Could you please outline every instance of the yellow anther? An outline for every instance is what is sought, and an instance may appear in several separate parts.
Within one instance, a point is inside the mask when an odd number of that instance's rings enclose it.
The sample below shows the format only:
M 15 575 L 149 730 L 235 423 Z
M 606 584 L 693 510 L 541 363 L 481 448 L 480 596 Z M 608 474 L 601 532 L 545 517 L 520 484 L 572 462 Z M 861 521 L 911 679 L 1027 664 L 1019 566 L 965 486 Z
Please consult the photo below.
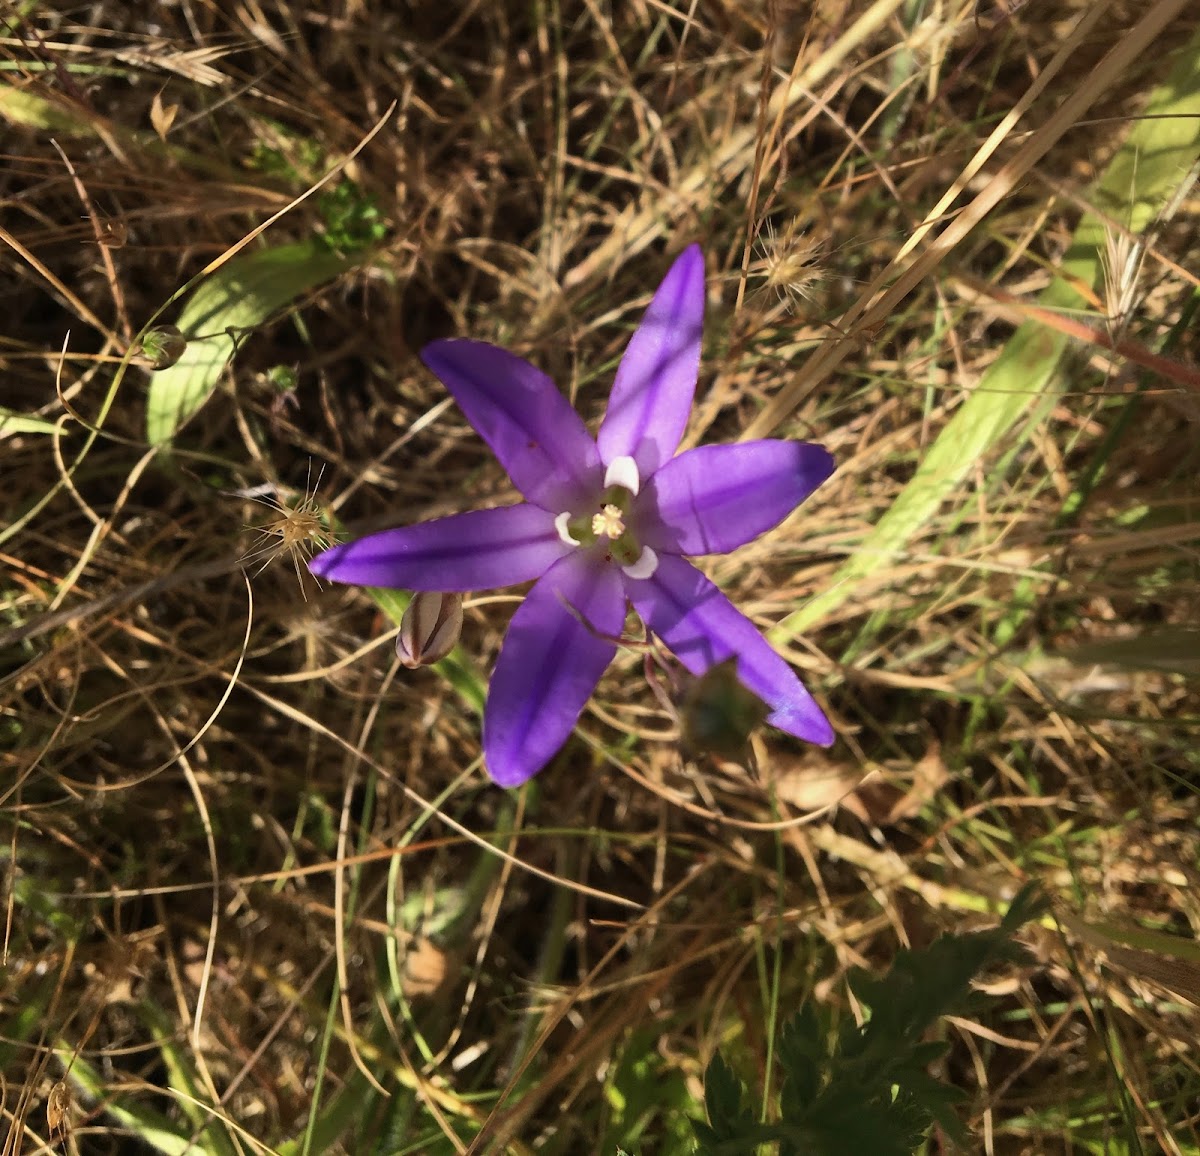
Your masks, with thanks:
M 625 534 L 625 527 L 622 517 L 622 510 L 614 504 L 606 504 L 599 513 L 593 516 L 592 523 L 593 534 L 615 540 Z

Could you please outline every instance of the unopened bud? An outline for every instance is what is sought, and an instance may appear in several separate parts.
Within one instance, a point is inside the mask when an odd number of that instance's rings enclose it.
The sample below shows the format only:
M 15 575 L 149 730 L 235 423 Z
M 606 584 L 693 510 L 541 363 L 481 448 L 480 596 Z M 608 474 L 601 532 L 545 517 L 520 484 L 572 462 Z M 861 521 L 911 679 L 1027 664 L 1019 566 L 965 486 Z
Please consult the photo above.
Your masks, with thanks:
M 175 325 L 163 325 L 152 328 L 145 333 L 141 343 L 141 355 L 148 362 L 151 369 L 156 370 L 166 369 L 176 364 L 187 348 L 187 340 Z
M 446 593 L 419 592 L 414 595 L 404 613 L 396 643 L 396 652 L 400 662 L 411 669 L 435 663 L 446 657 L 458 642 L 463 622 L 463 599 L 460 593 Z

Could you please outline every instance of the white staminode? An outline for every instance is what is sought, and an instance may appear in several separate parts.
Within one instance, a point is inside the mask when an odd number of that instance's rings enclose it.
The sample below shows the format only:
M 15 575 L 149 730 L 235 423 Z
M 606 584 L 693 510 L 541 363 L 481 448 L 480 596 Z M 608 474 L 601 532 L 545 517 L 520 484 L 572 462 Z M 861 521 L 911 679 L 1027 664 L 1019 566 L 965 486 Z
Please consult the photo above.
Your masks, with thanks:
M 581 543 L 571 535 L 568 526 L 571 516 L 571 512 L 567 511 L 556 516 L 554 523 L 558 535 L 563 542 L 578 547 Z
M 623 573 L 628 577 L 636 580 L 650 578 L 655 572 L 659 561 L 656 554 L 650 547 L 644 547 L 640 556 L 634 563 L 622 567 Z
M 607 467 L 604 483 L 606 488 L 615 485 L 623 486 L 634 495 L 638 494 L 640 487 L 640 477 L 636 461 L 630 456 L 623 455 L 615 458 Z

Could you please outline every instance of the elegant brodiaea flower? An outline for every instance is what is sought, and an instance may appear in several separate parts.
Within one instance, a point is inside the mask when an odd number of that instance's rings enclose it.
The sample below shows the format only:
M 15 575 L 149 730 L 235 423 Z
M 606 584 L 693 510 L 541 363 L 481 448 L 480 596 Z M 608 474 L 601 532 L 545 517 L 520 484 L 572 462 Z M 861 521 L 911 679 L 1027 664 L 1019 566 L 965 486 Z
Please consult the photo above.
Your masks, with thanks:
M 469 512 L 375 534 L 321 553 L 309 565 L 316 576 L 350 584 L 440 592 L 464 592 L 538 579 L 512 619 L 491 679 L 483 724 L 484 757 L 491 778 L 504 787 L 518 786 L 542 769 L 565 742 L 616 650 L 630 602 L 647 625 L 694 675 L 734 657 L 739 680 L 766 704 L 768 723 L 808 741 L 828 746 L 835 736 L 826 718 L 787 664 L 745 616 L 683 556 L 731 552 L 778 524 L 833 472 L 833 458 L 819 445 L 778 440 L 704 446 L 675 455 L 687 421 L 698 374 L 705 290 L 703 255 L 695 245 L 681 253 L 657 291 L 619 366 L 605 417 L 595 440 L 551 380 L 531 364 L 501 348 L 470 340 L 435 341 L 421 353 L 425 364 L 443 381 L 526 500 L 520 504 Z

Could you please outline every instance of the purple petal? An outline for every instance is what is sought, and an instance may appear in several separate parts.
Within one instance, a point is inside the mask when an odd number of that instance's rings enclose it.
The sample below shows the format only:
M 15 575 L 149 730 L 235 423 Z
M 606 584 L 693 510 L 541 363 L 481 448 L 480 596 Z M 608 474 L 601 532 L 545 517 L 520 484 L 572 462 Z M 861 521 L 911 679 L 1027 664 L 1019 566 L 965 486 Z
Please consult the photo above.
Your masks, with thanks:
M 617 644 L 601 636 L 618 637 L 624 624 L 626 604 L 619 572 L 615 567 L 597 564 L 581 552 L 559 562 L 535 585 L 512 619 L 490 683 L 483 725 L 484 761 L 493 780 L 503 787 L 516 787 L 541 770 L 567 740 L 592 692 L 616 652 Z
M 600 460 L 596 446 L 578 414 L 546 374 L 511 352 L 483 342 L 456 339 L 432 342 L 420 352 L 425 365 L 447 386 L 467 418 L 505 468 L 516 487 L 529 501 L 558 514 L 598 487 L 600 476 Z
M 511 585 L 542 575 L 572 547 L 561 540 L 554 524 L 554 515 L 532 504 L 518 505 L 468 512 L 374 534 L 324 551 L 313 558 L 308 567 L 318 577 L 349 584 L 439 592 L 460 592 Z
M 764 440 L 737 444 L 704 446 L 686 452 L 670 461 L 650 479 L 637 504 L 637 531 L 643 544 L 659 551 L 695 555 L 726 553 L 748 543 L 783 520 L 834 471 L 833 457 L 821 446 L 791 441 Z
M 687 423 L 698 374 L 704 306 L 704 261 L 699 245 L 691 245 L 676 259 L 654 296 L 641 323 L 631 339 L 618 368 L 606 414 L 597 438 L 601 456 L 606 466 L 619 456 L 630 456 L 636 461 L 643 481 L 673 457 Z
M 659 636 L 689 671 L 699 676 L 716 664 L 736 654 L 738 677 L 747 689 L 760 697 L 770 708 L 769 723 L 804 740 L 828 747 L 836 737 L 826 717 L 785 661 L 778 655 L 756 628 L 709 580 L 682 558 L 669 554 L 661 556 L 654 576 L 640 581 L 625 579 L 625 591 L 649 629 Z

